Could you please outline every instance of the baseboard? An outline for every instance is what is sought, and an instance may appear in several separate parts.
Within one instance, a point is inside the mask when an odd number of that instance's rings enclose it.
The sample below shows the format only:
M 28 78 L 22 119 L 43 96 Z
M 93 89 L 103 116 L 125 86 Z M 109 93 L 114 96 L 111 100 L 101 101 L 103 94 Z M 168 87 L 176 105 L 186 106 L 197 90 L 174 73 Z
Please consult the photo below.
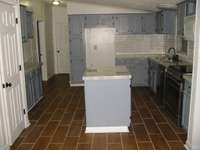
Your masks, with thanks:
M 6 146 L 0 146 L 0 150 L 9 150 L 10 148 L 8 145 Z
M 75 83 L 74 83 L 70 81 L 70 83 L 69 81 L 70 87 L 83 87 L 84 85 L 84 83 L 83 82 Z
M 187 150 L 200 150 L 200 146 L 192 146 L 187 140 L 186 143 L 184 146 L 186 149 Z
M 128 133 L 129 131 L 128 126 L 120 126 L 118 127 L 86 127 L 86 129 L 85 133 Z

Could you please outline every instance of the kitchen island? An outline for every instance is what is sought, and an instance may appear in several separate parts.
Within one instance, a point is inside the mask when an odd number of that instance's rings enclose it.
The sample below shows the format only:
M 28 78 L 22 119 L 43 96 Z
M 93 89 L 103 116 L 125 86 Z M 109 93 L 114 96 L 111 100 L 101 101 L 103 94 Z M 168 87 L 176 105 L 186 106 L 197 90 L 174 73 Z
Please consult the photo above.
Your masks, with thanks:
M 129 74 L 128 69 L 124 66 L 117 66 L 115 67 L 109 68 L 87 69 L 84 74 L 83 78 L 84 82 L 85 99 L 86 113 L 86 133 L 105 133 L 116 132 L 114 133 L 121 132 L 129 132 L 128 128 L 130 124 L 131 108 L 131 92 L 130 85 L 131 75 Z

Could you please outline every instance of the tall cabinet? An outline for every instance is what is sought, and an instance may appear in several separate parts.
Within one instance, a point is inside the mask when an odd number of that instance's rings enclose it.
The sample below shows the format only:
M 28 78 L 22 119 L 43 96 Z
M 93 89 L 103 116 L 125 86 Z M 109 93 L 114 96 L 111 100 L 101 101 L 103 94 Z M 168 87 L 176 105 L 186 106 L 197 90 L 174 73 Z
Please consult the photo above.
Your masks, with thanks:
M 71 71 L 70 78 L 71 84 L 79 84 L 81 81 L 82 83 L 82 76 L 85 69 L 85 56 L 84 43 L 83 32 L 83 28 L 85 24 L 85 16 L 77 15 L 72 15 L 74 16 L 69 16 L 69 34 L 70 40 L 69 38 L 70 51 L 70 55 Z

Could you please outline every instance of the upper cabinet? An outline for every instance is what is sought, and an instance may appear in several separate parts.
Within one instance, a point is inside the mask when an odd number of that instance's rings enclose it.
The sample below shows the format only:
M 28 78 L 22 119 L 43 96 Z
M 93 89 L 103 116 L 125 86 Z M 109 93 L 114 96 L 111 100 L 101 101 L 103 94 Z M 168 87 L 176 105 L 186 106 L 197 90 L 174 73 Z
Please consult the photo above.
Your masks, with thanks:
M 179 36 L 183 36 L 184 34 L 184 18 L 186 14 L 186 7 L 185 3 L 181 3 L 177 5 L 177 33 Z
M 176 23 L 176 10 L 165 9 L 163 10 L 162 10 L 158 12 L 157 11 L 156 18 L 156 32 L 162 34 L 173 34 L 175 33 Z
M 185 14 L 186 16 L 190 16 L 195 15 L 196 11 L 196 0 L 187 0 L 185 1 L 186 9 L 186 13 Z
M 22 40 L 24 42 L 26 42 L 29 38 L 33 38 L 33 15 L 31 11 L 27 11 L 26 6 L 20 5 L 20 12 L 21 24 Z
M 129 14 L 115 15 L 114 19 L 114 23 L 116 30 L 117 33 L 120 34 L 150 34 L 155 33 L 155 26 L 156 22 L 155 13 L 147 13 L 149 14 L 143 13 L 145 14 Z

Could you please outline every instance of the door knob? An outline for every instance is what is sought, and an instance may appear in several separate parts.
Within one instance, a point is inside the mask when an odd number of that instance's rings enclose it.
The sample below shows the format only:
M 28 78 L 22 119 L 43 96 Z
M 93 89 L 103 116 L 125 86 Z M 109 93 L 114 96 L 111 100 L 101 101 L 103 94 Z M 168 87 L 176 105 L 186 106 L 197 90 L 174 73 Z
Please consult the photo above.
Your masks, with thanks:
M 8 87 L 12 87 L 12 83 L 6 83 L 6 89 Z
M 60 50 L 57 50 L 57 53 L 60 53 Z

